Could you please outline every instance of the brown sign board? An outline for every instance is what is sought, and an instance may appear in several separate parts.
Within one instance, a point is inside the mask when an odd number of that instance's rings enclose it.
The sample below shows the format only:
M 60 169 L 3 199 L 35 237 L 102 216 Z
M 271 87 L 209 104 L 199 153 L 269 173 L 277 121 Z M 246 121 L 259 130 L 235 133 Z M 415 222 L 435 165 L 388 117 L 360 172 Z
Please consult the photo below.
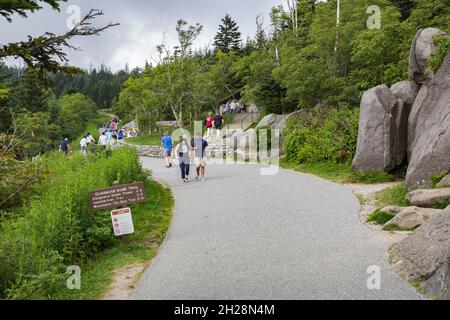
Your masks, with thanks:
M 176 121 L 160 121 L 156 123 L 156 126 L 159 127 L 180 127 L 180 122 Z
M 115 209 L 133 204 L 142 203 L 147 202 L 147 195 L 145 191 L 145 186 L 143 182 L 138 183 L 123 185 L 116 185 L 110 188 L 103 189 L 90 192 L 89 197 L 90 206 L 93 211 L 98 211 L 108 209 Z

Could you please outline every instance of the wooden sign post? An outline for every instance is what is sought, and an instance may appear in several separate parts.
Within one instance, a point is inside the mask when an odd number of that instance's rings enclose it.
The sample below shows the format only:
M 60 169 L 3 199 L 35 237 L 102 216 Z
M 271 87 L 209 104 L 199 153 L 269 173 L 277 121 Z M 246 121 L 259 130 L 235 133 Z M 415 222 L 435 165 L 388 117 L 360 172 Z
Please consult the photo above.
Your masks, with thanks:
M 128 235 L 134 233 L 134 225 L 133 223 L 131 209 L 124 207 L 132 204 L 143 203 L 147 202 L 147 195 L 145 189 L 145 185 L 143 182 L 137 183 L 125 185 L 114 185 L 113 187 L 90 192 L 89 197 L 90 206 L 92 211 L 100 211 L 108 209 L 116 209 L 111 212 L 114 233 L 116 237 L 121 237 L 125 243 L 128 243 Z

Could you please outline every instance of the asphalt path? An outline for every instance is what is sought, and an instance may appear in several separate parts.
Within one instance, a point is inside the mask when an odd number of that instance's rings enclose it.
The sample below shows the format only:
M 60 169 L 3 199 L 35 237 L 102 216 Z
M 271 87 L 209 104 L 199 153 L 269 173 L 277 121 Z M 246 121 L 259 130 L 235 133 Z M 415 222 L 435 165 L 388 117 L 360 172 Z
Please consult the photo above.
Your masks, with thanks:
M 278 299 L 379 299 L 388 300 L 421 299 L 420 295 L 393 271 L 388 262 L 388 249 L 391 244 L 382 234 L 363 225 L 357 216 L 361 206 L 353 193 L 345 187 L 313 176 L 282 169 L 276 170 L 270 175 L 261 175 L 261 166 L 248 164 L 217 164 L 207 166 L 207 181 L 183 184 L 177 167 L 166 169 L 162 160 L 142 158 L 144 167 L 152 170 L 155 179 L 167 184 L 173 191 L 176 203 L 174 219 L 166 240 L 157 256 L 143 276 L 130 299 L 149 300 L 159 300 Z M 374 277 L 380 271 L 380 289 Z

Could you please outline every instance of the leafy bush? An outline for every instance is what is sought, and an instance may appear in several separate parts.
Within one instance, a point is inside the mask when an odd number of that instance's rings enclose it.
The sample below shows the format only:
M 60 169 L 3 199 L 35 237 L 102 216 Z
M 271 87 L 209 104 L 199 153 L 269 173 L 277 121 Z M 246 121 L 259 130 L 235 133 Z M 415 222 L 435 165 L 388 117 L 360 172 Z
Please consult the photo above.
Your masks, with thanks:
M 447 37 L 439 37 L 435 39 L 434 40 L 434 44 L 438 46 L 438 49 L 435 55 L 430 59 L 429 64 L 431 68 L 434 72 L 437 72 L 441 66 L 445 58 L 448 54 L 450 51 L 450 39 Z
M 124 148 L 116 151 L 109 157 L 96 155 L 86 159 L 78 155 L 70 162 L 65 157 L 54 154 L 48 161 L 50 176 L 42 185 L 42 194 L 25 206 L 23 216 L 17 219 L 3 221 L 1 225 L 0 245 L 0 295 L 9 298 L 21 298 L 50 297 L 56 287 L 64 284 L 63 278 L 66 268 L 71 265 L 78 265 L 86 259 L 113 245 L 116 241 L 111 229 L 109 212 L 94 213 L 89 209 L 88 194 L 92 190 L 111 186 L 112 182 L 127 183 L 147 180 L 149 173 L 143 170 L 140 164 L 137 152 L 133 149 Z
M 290 121 L 287 126 L 285 141 L 284 146 L 288 160 L 299 164 L 303 163 L 326 162 L 350 162 L 354 157 L 356 150 L 356 145 L 358 132 L 359 110 L 345 107 L 340 109 L 329 109 L 321 108 L 311 110 L 308 116 Z

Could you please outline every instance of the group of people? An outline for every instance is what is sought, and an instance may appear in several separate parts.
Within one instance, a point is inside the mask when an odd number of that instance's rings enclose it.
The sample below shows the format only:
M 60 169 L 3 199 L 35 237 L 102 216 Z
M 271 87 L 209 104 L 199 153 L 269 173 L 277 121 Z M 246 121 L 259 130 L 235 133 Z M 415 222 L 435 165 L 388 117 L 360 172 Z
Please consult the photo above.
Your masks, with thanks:
M 220 113 L 224 115 L 230 114 L 245 113 L 247 112 L 247 106 L 237 100 L 230 100 L 232 101 L 228 101 L 226 104 L 222 104 L 220 107 Z
M 208 142 L 199 134 L 195 135 L 189 142 L 186 135 L 180 138 L 174 150 L 173 151 L 174 143 L 172 138 L 166 130 L 161 141 L 164 151 L 165 162 L 167 168 L 172 168 L 172 154 L 174 153 L 177 160 L 178 160 L 181 172 L 182 183 L 186 183 L 190 182 L 190 170 L 192 161 L 193 159 L 196 169 L 196 181 L 201 181 L 205 182 L 206 162 L 206 157 Z
M 219 140 L 221 137 L 223 127 L 225 122 L 224 117 L 219 113 L 218 112 L 214 118 L 212 113 L 209 113 L 206 120 L 205 119 L 205 124 L 207 131 L 207 136 L 209 137 L 213 136 L 214 132 L 214 128 L 216 131 L 216 135 Z

